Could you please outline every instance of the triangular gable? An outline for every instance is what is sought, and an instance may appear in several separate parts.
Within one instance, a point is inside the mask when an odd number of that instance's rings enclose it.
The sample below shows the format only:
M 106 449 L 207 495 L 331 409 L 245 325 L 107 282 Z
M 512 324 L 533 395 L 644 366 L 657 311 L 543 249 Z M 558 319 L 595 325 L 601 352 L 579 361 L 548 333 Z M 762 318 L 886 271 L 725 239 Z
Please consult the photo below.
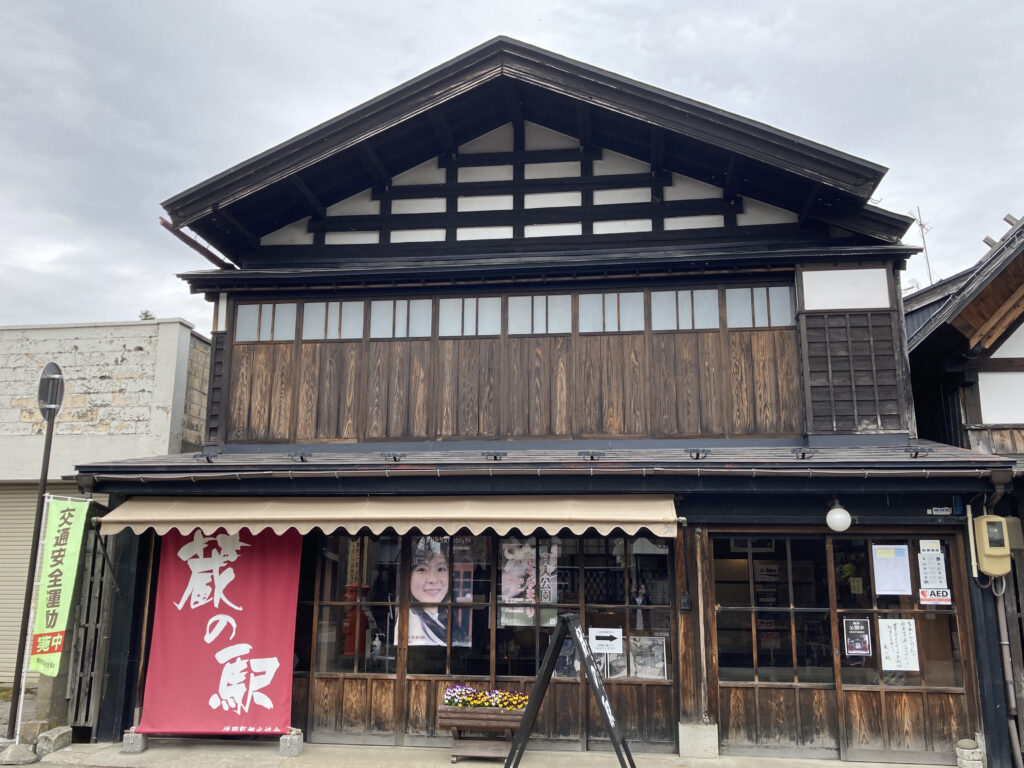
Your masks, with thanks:
M 726 204 L 722 188 L 676 173 L 653 174 L 650 163 L 608 150 L 594 150 L 588 154 L 589 161 L 562 159 L 544 163 L 514 162 L 514 126 L 510 122 L 458 147 L 458 155 L 470 163 L 457 168 L 452 184 L 447 180 L 447 171 L 437 157 L 394 176 L 387 191 L 367 188 L 326 208 L 327 229 L 318 229 L 307 216 L 260 237 L 260 246 L 313 245 L 317 242 L 315 231 L 322 232 L 324 245 L 366 245 L 478 240 L 508 240 L 516 238 L 516 224 L 497 222 L 479 224 L 473 214 L 486 213 L 488 218 L 501 219 L 501 211 L 514 212 L 518 201 L 510 186 L 518 175 L 535 185 L 521 196 L 522 213 L 516 214 L 522 219 L 520 238 L 531 239 L 682 230 L 715 230 L 725 227 L 727 214 L 741 227 L 797 224 L 798 214 L 746 196 Z M 580 140 L 527 121 L 524 125 L 524 151 L 565 150 L 581 153 Z M 493 164 L 480 165 L 470 162 L 478 156 L 492 158 Z M 478 190 L 467 189 L 466 185 L 480 185 Z
M 897 243 L 912 220 L 866 204 L 885 172 L 885 168 L 723 111 L 505 38 L 497 38 L 379 97 L 164 202 L 174 230 L 189 227 L 235 261 L 261 247 L 261 239 L 308 217 L 315 221 L 331 216 L 326 209 L 369 188 L 378 190 L 401 186 L 396 179 L 436 158 L 451 160 L 430 170 L 455 168 L 455 179 L 486 179 L 482 166 L 473 170 L 458 163 L 461 153 L 475 154 L 476 142 L 509 124 L 532 123 L 538 147 L 547 139 L 556 143 L 542 150 L 554 157 L 570 151 L 547 132 L 576 137 L 585 155 L 596 147 L 649 164 L 657 174 L 676 174 L 721 188 L 726 199 L 751 198 L 795 214 L 799 220 L 816 220 L 876 243 Z M 488 235 L 488 216 L 476 217 L 486 223 L 465 229 Z

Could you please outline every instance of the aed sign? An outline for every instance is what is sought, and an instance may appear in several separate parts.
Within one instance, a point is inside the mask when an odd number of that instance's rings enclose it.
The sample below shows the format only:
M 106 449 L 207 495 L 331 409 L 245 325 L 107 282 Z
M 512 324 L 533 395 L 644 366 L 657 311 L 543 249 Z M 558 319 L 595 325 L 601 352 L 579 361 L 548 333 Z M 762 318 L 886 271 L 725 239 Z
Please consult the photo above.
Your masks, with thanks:
M 594 628 L 592 627 L 588 629 L 588 637 L 590 648 L 593 653 L 602 653 L 621 654 L 623 651 L 622 634 L 622 628 Z
M 919 601 L 921 605 L 951 605 L 951 590 L 947 588 L 921 588 L 919 591 Z

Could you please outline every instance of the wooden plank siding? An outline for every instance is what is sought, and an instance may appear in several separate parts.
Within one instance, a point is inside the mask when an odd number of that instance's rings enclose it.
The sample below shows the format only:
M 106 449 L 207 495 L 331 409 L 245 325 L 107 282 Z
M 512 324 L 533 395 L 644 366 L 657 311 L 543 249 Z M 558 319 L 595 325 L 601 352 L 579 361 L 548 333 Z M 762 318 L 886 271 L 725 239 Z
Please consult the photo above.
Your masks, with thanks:
M 803 432 L 801 376 L 796 327 L 760 329 L 416 339 L 234 343 L 230 359 L 227 442 L 284 442 L 615 437 L 666 437 L 791 435 Z

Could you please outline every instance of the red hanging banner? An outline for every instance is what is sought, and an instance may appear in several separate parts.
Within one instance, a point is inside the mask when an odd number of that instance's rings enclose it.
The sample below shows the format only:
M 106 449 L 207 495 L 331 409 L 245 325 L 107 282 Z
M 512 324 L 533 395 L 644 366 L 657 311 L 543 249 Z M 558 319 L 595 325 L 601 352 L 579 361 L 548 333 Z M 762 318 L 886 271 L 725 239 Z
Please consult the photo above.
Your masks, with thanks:
M 280 536 L 269 530 L 255 536 L 245 530 L 231 536 L 222 532 L 208 537 L 197 530 L 187 537 L 173 530 L 163 537 L 152 638 L 141 721 L 136 732 L 167 734 L 286 734 L 290 727 L 293 653 L 301 538 L 293 529 Z

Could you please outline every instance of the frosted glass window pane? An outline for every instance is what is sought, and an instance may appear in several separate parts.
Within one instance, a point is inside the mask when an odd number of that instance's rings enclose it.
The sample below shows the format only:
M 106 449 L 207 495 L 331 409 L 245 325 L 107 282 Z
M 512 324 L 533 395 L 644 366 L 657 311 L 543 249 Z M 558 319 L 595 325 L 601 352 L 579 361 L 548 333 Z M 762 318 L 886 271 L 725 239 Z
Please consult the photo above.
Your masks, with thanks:
M 439 336 L 458 336 L 462 335 L 462 299 L 441 299 L 439 305 Z
M 395 303 L 395 315 L 394 338 L 403 338 L 407 336 L 408 320 L 408 300 L 397 300 Z
M 297 311 L 297 305 L 293 303 L 275 305 L 274 326 L 274 340 L 289 341 L 295 339 Z
M 341 312 L 341 306 L 340 302 L 329 302 L 327 305 L 326 338 L 331 339 L 336 339 L 340 338 L 339 328 Z
M 768 288 L 770 309 L 770 322 L 772 326 L 786 326 L 793 325 L 794 321 L 792 290 L 789 286 L 775 286 Z
M 500 297 L 487 297 L 478 300 L 478 333 L 481 335 L 500 335 L 501 331 L 501 301 Z
M 769 325 L 768 318 L 768 303 L 767 288 L 762 287 L 752 289 L 753 297 L 754 323 L 755 327 L 765 327 Z
M 510 335 L 519 335 L 531 333 L 531 297 L 527 296 L 514 296 L 508 298 L 508 331 Z
M 652 323 L 652 330 L 673 330 L 677 329 L 676 312 L 676 291 L 654 291 L 651 295 Z
M 695 329 L 719 328 L 718 299 L 718 290 L 693 290 L 693 302 L 694 324 Z
M 342 303 L 341 316 L 341 331 L 340 336 L 344 339 L 361 339 L 363 335 L 363 327 L 364 305 L 362 301 L 350 301 Z
M 303 340 L 322 339 L 325 337 L 325 326 L 326 304 L 322 302 L 305 303 L 303 313 L 303 327 L 302 336 Z
M 261 340 L 272 340 L 273 314 L 273 304 L 261 304 L 259 334 L 258 338 Z
M 244 342 L 247 341 L 254 341 L 258 339 L 257 323 L 259 306 L 255 304 L 250 304 L 246 305 L 239 305 L 236 312 L 235 335 L 236 341 Z
M 753 325 L 752 318 L 750 289 L 746 288 L 726 289 L 727 326 L 732 328 L 743 327 L 749 327 Z
M 603 294 L 584 294 L 579 296 L 579 332 L 599 332 L 603 330 L 603 321 L 602 316 L 603 298 Z
M 477 305 L 477 300 L 473 298 L 463 299 L 463 334 L 467 336 L 477 335 L 476 313 Z
M 556 295 L 548 297 L 548 333 L 571 333 L 571 297 L 568 295 Z
M 418 299 L 409 302 L 409 314 L 410 322 L 409 337 L 418 338 L 430 337 L 432 333 L 432 300 L 428 299 Z
M 693 328 L 692 307 L 692 292 L 687 290 L 678 292 L 678 328 L 682 330 L 689 330 Z M 714 322 L 717 326 L 717 315 Z
M 390 300 L 375 300 L 371 302 L 370 321 L 370 338 L 391 338 L 393 334 L 393 330 L 394 302 Z
M 614 293 L 609 293 L 604 295 L 604 324 L 603 329 L 606 331 L 618 331 L 618 304 L 617 299 L 618 295 Z
M 624 293 L 619 295 L 620 317 L 620 331 L 642 331 L 644 327 L 644 310 L 643 293 Z
M 542 296 L 534 297 L 533 308 L 533 327 L 537 333 L 547 333 L 546 304 L 546 297 Z

